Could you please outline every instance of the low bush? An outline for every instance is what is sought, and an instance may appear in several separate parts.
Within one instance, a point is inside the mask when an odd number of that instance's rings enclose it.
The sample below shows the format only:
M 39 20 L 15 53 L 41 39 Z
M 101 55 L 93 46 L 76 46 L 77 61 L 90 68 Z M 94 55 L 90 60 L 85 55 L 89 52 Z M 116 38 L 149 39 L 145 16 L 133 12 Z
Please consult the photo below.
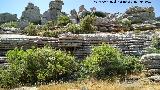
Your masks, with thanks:
M 1 70 L 0 75 L 0 86 L 3 87 L 11 87 L 19 85 L 33 85 L 36 83 L 40 82 L 44 82 L 46 83 L 52 81 L 57 81 L 61 80 L 64 81 L 74 79 L 74 73 L 77 69 L 77 64 L 74 57 L 71 55 L 66 53 L 59 50 L 52 49 L 48 47 L 45 47 L 41 49 L 40 48 L 34 49 L 29 49 L 25 51 L 20 49 L 15 49 L 8 52 L 6 56 L 7 56 L 8 59 L 7 60 L 9 64 L 9 66 L 7 69 Z
M 64 15 L 62 15 L 58 17 L 57 21 L 57 25 L 60 26 L 65 26 L 69 23 L 71 23 L 71 21 L 69 17 Z
M 7 22 L 9 23 L 5 23 L 1 25 L 0 26 L 0 27 L 5 28 L 18 28 L 18 22 Z
M 86 58 L 87 59 L 82 62 L 82 71 L 80 72 L 83 72 L 81 76 L 88 77 L 95 77 L 99 79 L 106 79 L 106 78 L 115 76 L 120 77 L 125 75 L 128 74 L 139 72 L 142 70 L 142 67 L 140 63 L 139 63 L 137 58 L 130 56 L 125 56 L 119 52 L 120 51 L 108 45 L 104 44 L 101 45 L 93 48 L 92 51 L 91 55 Z
M 91 15 L 88 15 L 81 20 L 79 25 L 77 24 L 68 24 L 67 27 L 67 31 L 70 32 L 74 33 L 75 34 L 82 34 L 91 33 L 95 32 L 97 28 L 93 25 L 95 20 L 95 16 Z
M 37 26 L 32 23 L 31 23 L 26 27 L 25 28 L 23 32 L 25 34 L 32 36 L 34 36 L 38 35 L 38 31 Z

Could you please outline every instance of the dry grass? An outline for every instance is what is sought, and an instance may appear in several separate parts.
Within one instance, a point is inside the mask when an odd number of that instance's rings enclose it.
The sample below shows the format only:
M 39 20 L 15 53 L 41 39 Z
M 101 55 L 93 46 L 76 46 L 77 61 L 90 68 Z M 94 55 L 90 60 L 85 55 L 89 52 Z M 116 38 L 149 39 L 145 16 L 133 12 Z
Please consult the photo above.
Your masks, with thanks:
M 85 81 L 81 82 L 69 83 L 60 84 L 56 84 L 41 86 L 40 85 L 39 90 L 160 90 L 160 84 L 156 83 L 149 83 L 151 82 L 140 80 L 142 81 L 135 82 L 137 83 L 129 84 L 120 84 L 116 83 L 112 84 L 107 82 L 108 81 Z

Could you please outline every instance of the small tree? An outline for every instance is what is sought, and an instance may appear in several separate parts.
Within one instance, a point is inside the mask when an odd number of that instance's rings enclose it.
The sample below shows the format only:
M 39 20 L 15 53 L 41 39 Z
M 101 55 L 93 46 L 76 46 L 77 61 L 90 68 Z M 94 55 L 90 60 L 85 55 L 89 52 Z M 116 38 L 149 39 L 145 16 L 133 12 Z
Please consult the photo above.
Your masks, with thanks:
M 82 19 L 80 23 L 80 28 L 81 26 L 82 33 L 94 33 L 92 32 L 96 31 L 96 27 L 93 25 L 96 19 L 94 15 L 88 15 Z
M 58 17 L 57 21 L 57 25 L 60 26 L 65 26 L 69 23 L 71 23 L 71 21 L 69 17 L 67 16 L 62 15 Z

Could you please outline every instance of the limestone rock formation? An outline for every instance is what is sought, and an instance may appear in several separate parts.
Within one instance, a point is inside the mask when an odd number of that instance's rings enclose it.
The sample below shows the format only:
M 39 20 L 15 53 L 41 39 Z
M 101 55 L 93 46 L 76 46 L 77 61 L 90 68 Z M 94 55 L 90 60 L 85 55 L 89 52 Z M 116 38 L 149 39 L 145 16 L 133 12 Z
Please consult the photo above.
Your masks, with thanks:
M 155 19 L 155 17 L 154 8 L 152 7 L 144 7 L 146 8 L 136 6 L 135 7 L 131 7 L 127 10 L 123 16 L 123 17 L 127 18 L 133 22 L 131 23 L 135 23 L 133 24 L 138 23 L 142 23 L 147 20 L 151 20 Z
M 89 9 L 92 11 L 90 12 L 96 12 L 96 8 L 94 7 Z
M 41 18 L 40 10 L 39 7 L 33 5 L 35 4 L 32 3 L 28 3 L 27 7 L 25 9 L 22 13 L 21 20 L 28 20 L 28 21 L 33 23 L 40 24 Z
M 43 13 L 42 20 L 42 24 L 45 24 L 46 22 L 47 21 L 56 20 L 59 15 L 61 15 L 62 6 L 64 5 L 63 1 L 59 0 L 54 0 L 56 1 L 51 1 L 49 5 L 49 9 Z
M 17 15 L 15 14 L 5 13 L 1 13 L 0 16 L 0 24 L 3 23 L 9 22 L 12 21 L 17 21 L 18 19 L 17 20 Z
M 88 11 L 85 9 L 84 5 L 81 5 L 79 8 L 78 16 L 80 17 L 80 18 L 85 16 Z
M 24 19 L 23 19 L 19 21 L 19 25 L 18 25 L 20 29 L 23 29 L 29 25 L 29 21 Z
M 76 24 L 76 23 L 80 22 L 79 21 L 78 15 L 75 9 L 74 9 L 70 11 L 70 18 L 72 22 Z
M 150 73 L 160 73 L 160 68 L 159 70 L 160 66 L 160 54 L 148 54 L 141 57 L 141 61 L 144 65 L 146 70 L 147 69 Z
M 135 30 L 152 30 L 156 29 L 156 25 L 148 24 L 132 24 L 132 28 Z

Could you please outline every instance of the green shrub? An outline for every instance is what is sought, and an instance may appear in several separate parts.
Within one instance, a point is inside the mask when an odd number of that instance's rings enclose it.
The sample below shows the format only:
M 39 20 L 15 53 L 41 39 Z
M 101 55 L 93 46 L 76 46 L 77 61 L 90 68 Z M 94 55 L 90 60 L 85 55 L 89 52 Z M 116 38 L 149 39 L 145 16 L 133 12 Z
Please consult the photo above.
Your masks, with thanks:
M 67 29 L 65 29 L 69 32 L 73 32 L 71 33 L 77 34 L 90 33 L 94 33 L 92 32 L 96 31 L 96 27 L 93 25 L 95 20 L 95 16 L 91 15 L 87 15 L 89 16 L 84 17 L 81 21 L 79 25 L 77 24 L 69 24 L 67 25 Z
M 67 32 L 71 32 L 75 34 L 79 34 L 83 32 L 82 31 L 79 25 L 77 24 L 71 24 L 71 23 L 67 25 L 67 29 L 66 30 Z
M 96 31 L 96 27 L 93 25 L 96 19 L 94 15 L 88 15 L 82 19 L 80 23 L 80 28 L 82 29 L 82 33 L 94 33 L 92 32 Z
M 6 86 L 10 87 L 14 86 L 18 84 L 29 84 L 33 85 L 38 82 L 44 82 L 46 83 L 52 81 L 50 80 L 57 81 L 61 80 L 63 81 L 71 79 L 71 78 L 74 79 L 74 72 L 75 72 L 77 67 L 77 63 L 75 62 L 75 58 L 69 54 L 66 53 L 59 50 L 52 49 L 47 47 L 45 47 L 41 49 L 40 48 L 34 49 L 29 49 L 25 51 L 20 49 L 16 49 L 12 50 L 7 53 L 8 62 L 10 65 L 8 69 L 6 70 L 2 70 L 2 72 L 0 74 L 0 79 L 1 81 L 0 86 Z
M 24 33 L 31 36 L 35 36 L 38 35 L 38 31 L 36 25 L 33 25 L 33 23 L 31 23 L 26 27 L 25 28 L 23 32 Z
M 64 15 L 62 15 L 58 17 L 57 21 L 57 25 L 60 26 L 65 26 L 69 23 L 71 23 L 71 21 L 69 17 Z
M 106 18 L 106 14 L 102 12 L 98 11 L 94 12 L 96 13 L 93 13 L 95 16 L 104 18 L 105 16 Z
M 137 60 L 136 58 L 129 56 L 125 56 L 119 52 L 120 51 L 108 45 L 104 44 L 101 45 L 93 48 L 92 51 L 91 55 L 86 58 L 87 59 L 82 62 L 82 77 L 95 77 L 99 79 L 105 79 L 109 77 L 118 76 L 124 76 L 124 75 L 139 71 L 139 73 L 142 69 L 142 66 L 140 64 Z
M 160 53 L 160 39 L 156 34 L 154 37 L 153 35 L 151 46 L 148 48 L 147 49 L 148 53 Z
M 66 30 L 65 30 L 57 29 L 59 30 L 50 31 L 52 30 L 44 31 L 42 32 L 42 36 L 47 37 L 58 37 L 58 35 L 66 32 Z
M 11 27 L 16 28 L 18 28 L 18 22 L 7 22 L 9 23 L 5 23 L 0 26 L 0 27 L 5 28 L 13 28 Z

